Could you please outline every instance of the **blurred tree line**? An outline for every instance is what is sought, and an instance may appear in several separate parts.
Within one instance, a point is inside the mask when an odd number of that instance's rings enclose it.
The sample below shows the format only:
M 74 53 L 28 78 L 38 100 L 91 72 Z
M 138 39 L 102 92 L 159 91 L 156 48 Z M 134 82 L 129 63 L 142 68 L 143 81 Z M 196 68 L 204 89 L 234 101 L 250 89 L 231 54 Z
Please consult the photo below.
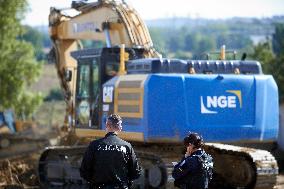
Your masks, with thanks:
M 253 45 L 252 41 L 248 35 L 241 32 L 235 34 L 231 28 L 225 25 L 220 24 L 218 25 L 212 25 L 194 28 L 187 27 L 175 28 L 150 28 L 150 32 L 152 37 L 155 48 L 160 52 L 166 57 L 170 57 L 181 58 L 185 58 L 198 59 L 202 53 L 208 52 L 215 51 L 221 47 L 222 45 L 226 45 L 227 49 L 244 50 L 251 49 Z
M 266 41 L 254 46 L 253 42 L 248 33 L 252 33 L 256 31 L 268 30 L 267 26 L 261 28 L 261 22 L 255 20 L 250 28 L 244 23 L 233 24 L 229 22 L 208 24 L 197 27 L 186 26 L 178 27 L 150 27 L 149 29 L 153 42 L 155 48 L 165 57 L 187 59 L 202 59 L 202 53 L 216 51 L 218 51 L 222 45 L 226 45 L 226 49 L 240 51 L 238 59 L 244 51 L 247 53 L 249 58 L 260 61 L 262 65 L 264 73 L 273 75 L 279 87 L 280 98 L 283 102 L 284 89 L 283 80 L 284 74 L 283 65 L 284 33 L 283 24 L 274 24 L 275 31 L 271 38 L 267 38 Z M 30 42 L 34 46 L 36 59 L 39 60 L 47 60 L 46 52 L 44 53 L 43 49 L 49 49 L 51 45 L 48 34 L 47 32 L 43 33 L 29 26 L 23 28 L 27 31 L 19 37 L 24 40 Z M 104 46 L 103 42 L 85 40 L 81 42 L 87 48 L 95 47 L 100 48 Z M 58 98 L 59 91 L 53 91 L 47 99 Z
M 35 57 L 38 61 L 47 60 L 47 56 L 46 52 L 44 52 L 45 49 L 49 49 L 51 46 L 51 42 L 47 33 L 43 33 L 36 29 L 30 26 L 25 25 L 23 28 L 24 31 L 22 35 L 18 36 L 18 39 L 26 41 L 32 44 L 34 49 Z

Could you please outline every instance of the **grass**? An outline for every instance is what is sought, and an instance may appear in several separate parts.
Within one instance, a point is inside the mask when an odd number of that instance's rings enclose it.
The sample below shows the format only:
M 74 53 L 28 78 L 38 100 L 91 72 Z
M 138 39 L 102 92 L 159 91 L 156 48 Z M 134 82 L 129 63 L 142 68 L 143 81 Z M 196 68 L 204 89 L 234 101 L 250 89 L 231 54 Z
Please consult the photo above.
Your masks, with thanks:
M 48 102 L 43 102 L 43 103 L 38 109 L 34 115 L 34 116 L 36 120 L 39 125 L 44 126 L 48 128 L 62 126 L 64 121 L 65 111 L 65 102 L 63 101 L 46 101 Z
M 48 95 L 51 90 L 54 89 L 59 89 L 60 87 L 60 85 L 59 80 L 57 76 L 57 72 L 55 66 L 52 64 L 46 64 L 43 66 L 42 73 L 38 81 L 31 86 L 31 90 L 35 92 L 40 92 L 44 95 Z
M 46 127 L 46 129 L 56 126 L 62 126 L 63 124 L 65 113 L 65 108 L 66 106 L 64 101 L 44 101 L 35 113 L 34 117 L 39 126 Z M 31 90 L 35 92 L 41 92 L 45 98 L 49 93 L 50 95 L 50 91 L 56 89 L 60 89 L 60 85 L 59 80 L 57 76 L 57 72 L 55 66 L 52 64 L 44 64 L 41 76 L 37 82 L 31 87 Z

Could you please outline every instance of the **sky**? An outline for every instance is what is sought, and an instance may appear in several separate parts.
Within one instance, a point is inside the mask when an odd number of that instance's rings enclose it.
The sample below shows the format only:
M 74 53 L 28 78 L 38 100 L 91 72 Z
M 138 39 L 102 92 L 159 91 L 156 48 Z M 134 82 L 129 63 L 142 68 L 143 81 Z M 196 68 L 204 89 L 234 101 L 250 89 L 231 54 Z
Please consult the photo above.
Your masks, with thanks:
M 139 13 L 143 20 L 148 20 L 160 18 L 179 17 L 204 18 L 210 18 L 214 19 L 218 18 L 245 17 L 258 17 L 256 18 L 270 17 L 276 15 L 284 15 L 284 0 L 167 0 L 169 1 L 161 0 L 127 0 L 127 2 L 133 6 Z M 48 16 L 50 7 L 65 8 L 70 7 L 72 0 L 27 0 L 30 6 L 29 11 L 23 21 L 24 24 L 35 26 L 48 25 Z

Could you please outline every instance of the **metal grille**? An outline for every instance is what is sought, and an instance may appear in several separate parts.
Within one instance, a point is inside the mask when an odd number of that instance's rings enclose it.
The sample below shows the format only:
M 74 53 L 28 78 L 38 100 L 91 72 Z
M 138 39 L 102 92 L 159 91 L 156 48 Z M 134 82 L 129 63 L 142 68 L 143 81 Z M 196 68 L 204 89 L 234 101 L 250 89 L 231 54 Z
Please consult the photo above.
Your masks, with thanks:
M 119 93 L 118 96 L 118 100 L 138 100 L 136 101 L 140 100 L 140 95 L 141 97 L 140 93 Z
M 119 105 L 118 108 L 118 112 L 124 112 L 135 113 L 139 113 L 139 105 Z
M 118 88 L 140 88 L 141 82 L 143 81 L 139 80 L 133 80 L 131 81 L 120 81 L 119 86 L 118 84 Z
M 117 104 L 115 106 L 115 112 L 119 114 L 124 117 L 142 117 L 143 109 L 143 89 L 142 85 L 143 79 L 139 79 L 141 80 L 123 80 L 119 81 L 118 86 L 116 90 L 116 99 Z

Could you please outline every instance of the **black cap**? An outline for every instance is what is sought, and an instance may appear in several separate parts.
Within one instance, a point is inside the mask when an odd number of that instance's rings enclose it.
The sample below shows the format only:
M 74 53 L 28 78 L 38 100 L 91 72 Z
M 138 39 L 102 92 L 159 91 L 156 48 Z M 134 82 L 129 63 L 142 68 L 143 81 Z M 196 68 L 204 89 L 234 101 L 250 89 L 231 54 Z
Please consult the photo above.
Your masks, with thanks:
M 198 133 L 190 132 L 189 133 L 184 139 L 184 145 L 187 146 L 188 146 L 189 143 L 194 145 L 197 148 L 199 148 L 203 146 L 203 140 L 202 135 L 201 137 Z

